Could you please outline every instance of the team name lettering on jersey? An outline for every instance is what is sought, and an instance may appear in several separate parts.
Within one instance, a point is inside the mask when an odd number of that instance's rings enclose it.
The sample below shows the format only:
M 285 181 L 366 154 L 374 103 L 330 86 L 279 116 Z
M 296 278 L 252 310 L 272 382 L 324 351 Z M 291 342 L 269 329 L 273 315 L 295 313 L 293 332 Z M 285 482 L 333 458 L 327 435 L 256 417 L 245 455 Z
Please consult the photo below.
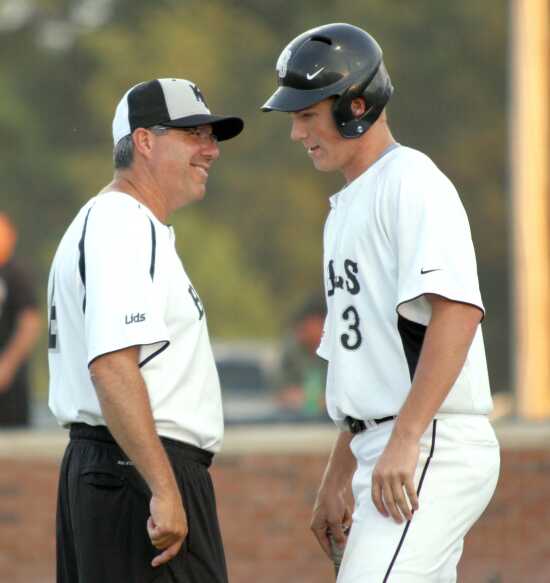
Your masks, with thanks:
M 338 275 L 335 270 L 334 260 L 329 260 L 328 265 L 328 275 L 329 287 L 327 293 L 329 297 L 334 295 L 337 290 L 347 291 L 350 295 L 357 295 L 361 289 L 358 277 L 359 271 L 358 263 L 346 257 L 343 263 L 343 269 L 344 275 Z M 350 305 L 342 312 L 341 317 L 346 327 L 346 331 L 340 335 L 340 341 L 342 346 L 347 350 L 356 350 L 361 346 L 363 339 L 361 332 L 361 321 L 360 316 L 355 306 Z
M 125 321 L 126 324 L 130 324 L 145 321 L 146 317 L 145 313 L 136 313 L 132 314 L 126 314 Z
M 330 260 L 328 264 L 328 277 L 330 285 L 328 292 L 328 296 L 333 296 L 336 290 L 337 289 L 347 290 L 350 294 L 355 295 L 359 294 L 360 288 L 359 279 L 355 276 L 358 275 L 358 263 L 353 261 L 350 259 L 345 259 L 343 267 L 344 269 L 345 277 L 336 274 L 334 266 L 334 260 Z

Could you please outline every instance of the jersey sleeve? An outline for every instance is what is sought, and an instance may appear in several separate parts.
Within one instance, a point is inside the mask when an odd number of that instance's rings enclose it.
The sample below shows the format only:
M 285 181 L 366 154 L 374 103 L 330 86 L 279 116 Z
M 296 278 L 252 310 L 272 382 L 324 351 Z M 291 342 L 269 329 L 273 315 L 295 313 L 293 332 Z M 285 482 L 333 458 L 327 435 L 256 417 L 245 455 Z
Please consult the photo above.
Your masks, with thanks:
M 456 190 L 450 181 L 434 166 L 422 167 L 419 175 L 402 177 L 399 185 L 395 213 L 396 220 L 394 233 L 398 259 L 398 295 L 395 308 L 400 315 L 414 322 L 427 325 L 431 316 L 431 306 L 425 297 L 428 293 L 440 295 L 450 300 L 470 304 L 477 307 L 484 313 L 479 287 L 475 254 L 467 216 Z
M 141 346 L 140 367 L 169 345 L 168 331 L 164 319 L 165 299 L 155 285 L 152 268 L 155 250 L 151 218 L 133 202 L 112 202 L 99 202 L 90 210 L 83 233 L 81 244 L 79 271 L 84 280 L 85 332 L 89 364 L 100 355 L 132 346 Z

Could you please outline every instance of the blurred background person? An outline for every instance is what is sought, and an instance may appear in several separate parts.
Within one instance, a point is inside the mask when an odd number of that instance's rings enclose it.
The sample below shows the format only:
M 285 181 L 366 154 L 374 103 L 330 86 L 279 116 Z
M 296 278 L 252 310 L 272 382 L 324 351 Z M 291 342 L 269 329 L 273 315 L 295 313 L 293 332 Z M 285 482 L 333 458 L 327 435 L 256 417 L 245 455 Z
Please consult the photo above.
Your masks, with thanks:
M 6 213 L 0 213 L 0 427 L 10 427 L 25 426 L 29 424 L 29 394 L 28 359 L 40 333 L 41 319 L 34 292 L 25 266 L 13 257 L 17 236 L 16 230 Z
M 278 399 L 279 403 L 285 410 L 309 417 L 327 417 L 325 404 L 326 362 L 317 355 L 316 351 L 321 339 L 326 311 L 324 299 L 319 295 L 313 295 L 306 300 L 295 313 L 292 319 L 290 334 L 284 339 L 282 349 Z

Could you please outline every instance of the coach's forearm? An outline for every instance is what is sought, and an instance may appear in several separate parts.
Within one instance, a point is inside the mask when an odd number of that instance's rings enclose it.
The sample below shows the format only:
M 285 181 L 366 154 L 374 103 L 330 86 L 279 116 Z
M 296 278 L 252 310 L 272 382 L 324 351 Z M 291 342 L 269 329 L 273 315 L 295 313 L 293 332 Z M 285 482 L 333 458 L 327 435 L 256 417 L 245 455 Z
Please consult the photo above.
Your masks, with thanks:
M 409 395 L 399 414 L 393 433 L 407 439 L 419 439 L 437 412 L 456 380 L 463 366 L 482 315 L 479 309 L 470 305 L 450 301 L 438 296 L 428 296 L 432 309 L 432 316 L 426 331 L 422 349 Z
M 356 461 L 350 449 L 350 443 L 353 436 L 349 431 L 340 431 L 332 450 L 321 482 L 320 491 L 325 490 L 336 491 L 340 492 L 344 490 L 348 487 L 356 467 Z
M 114 438 L 134 464 L 149 486 L 153 494 L 160 494 L 177 489 L 176 483 L 171 466 L 156 430 L 146 387 L 138 365 L 139 349 L 134 346 L 126 349 L 107 354 L 97 358 L 90 364 L 90 372 L 106 422 Z

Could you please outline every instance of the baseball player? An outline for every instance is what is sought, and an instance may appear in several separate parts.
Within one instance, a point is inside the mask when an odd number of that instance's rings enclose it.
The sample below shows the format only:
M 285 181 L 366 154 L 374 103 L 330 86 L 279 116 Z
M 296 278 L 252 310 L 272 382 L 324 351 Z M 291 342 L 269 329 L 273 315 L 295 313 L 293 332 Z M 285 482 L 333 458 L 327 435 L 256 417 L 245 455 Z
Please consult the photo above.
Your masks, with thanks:
M 393 90 L 378 43 L 364 30 L 348 24 L 328 24 L 308 31 L 291 40 L 277 61 L 278 87 L 262 109 L 291 112 L 291 140 L 302 143 L 316 170 L 342 172 L 346 183 L 332 198 L 324 232 L 324 278 L 326 287 L 327 317 L 318 353 L 328 361 L 326 397 L 328 412 L 340 430 L 320 486 L 313 513 L 312 530 L 328 555 L 332 542 L 346 546 L 338 578 L 338 583 L 421 583 L 454 581 L 465 535 L 483 511 L 495 490 L 499 469 L 499 447 L 487 417 L 492 407 L 481 327 L 484 311 L 478 284 L 474 251 L 466 214 L 454 186 L 426 155 L 395 142 L 384 110 Z M 344 501 L 344 493 L 351 483 L 355 502 L 353 517 Z
M 227 573 L 208 468 L 222 441 L 223 425 L 219 382 L 209 340 L 204 307 L 176 253 L 174 231 L 166 222 L 171 212 L 204 197 L 208 174 L 220 153 L 218 142 L 238 135 L 244 126 L 241 118 L 212 116 L 197 85 L 182 79 L 158 79 L 138 84 L 127 91 L 116 108 L 113 125 L 115 171 L 113 181 L 84 205 L 64 234 L 52 264 L 48 285 L 50 385 L 49 406 L 60 424 L 70 429 L 70 440 L 60 470 L 57 519 L 57 582 L 62 583 L 180 582 L 227 583 Z

